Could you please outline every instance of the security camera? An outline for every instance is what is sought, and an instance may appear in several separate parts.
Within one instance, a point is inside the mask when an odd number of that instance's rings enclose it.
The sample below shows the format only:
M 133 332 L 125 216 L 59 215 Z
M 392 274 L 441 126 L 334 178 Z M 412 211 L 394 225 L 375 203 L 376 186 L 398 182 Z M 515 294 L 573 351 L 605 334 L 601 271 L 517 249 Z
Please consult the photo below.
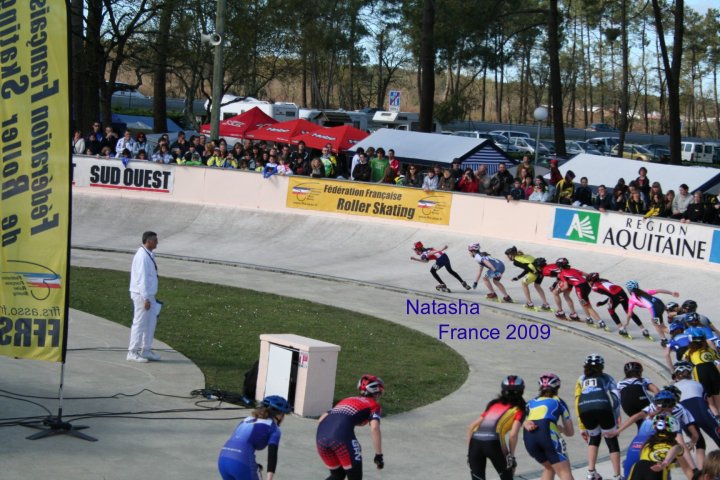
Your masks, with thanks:
M 212 33 L 214 34 L 202 34 L 201 36 L 201 40 L 208 43 L 213 46 L 217 46 L 221 44 L 222 40 L 222 36 L 216 33 Z

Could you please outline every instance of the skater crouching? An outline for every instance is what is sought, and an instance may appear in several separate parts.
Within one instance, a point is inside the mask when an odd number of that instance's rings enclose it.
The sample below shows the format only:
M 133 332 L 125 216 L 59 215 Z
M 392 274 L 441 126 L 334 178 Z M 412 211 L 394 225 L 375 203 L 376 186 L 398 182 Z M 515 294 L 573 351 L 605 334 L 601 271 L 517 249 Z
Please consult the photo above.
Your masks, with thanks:
M 508 303 L 513 303 L 512 299 L 508 294 L 504 286 L 501 281 L 503 273 L 505 272 L 505 266 L 502 261 L 493 257 L 488 252 L 480 252 L 481 248 L 479 243 L 473 243 L 468 246 L 469 253 L 479 265 L 479 269 L 473 284 L 473 289 L 477 288 L 477 286 L 484 269 L 487 268 L 483 281 L 489 292 L 486 296 L 487 299 L 497 300 L 498 296 L 493 287 L 493 282 L 502 295 L 502 301 Z
M 426 263 L 434 259 L 435 263 L 430 270 L 431 274 L 438 283 L 436 289 L 440 291 L 449 292 L 451 291 L 436 272 L 444 267 L 448 272 L 459 281 L 466 290 L 470 290 L 471 287 L 461 278 L 459 274 L 452 269 L 450 260 L 445 251 L 448 247 L 446 244 L 442 249 L 425 248 L 422 242 L 417 241 L 413 248 L 418 258 L 410 256 L 410 260 Z

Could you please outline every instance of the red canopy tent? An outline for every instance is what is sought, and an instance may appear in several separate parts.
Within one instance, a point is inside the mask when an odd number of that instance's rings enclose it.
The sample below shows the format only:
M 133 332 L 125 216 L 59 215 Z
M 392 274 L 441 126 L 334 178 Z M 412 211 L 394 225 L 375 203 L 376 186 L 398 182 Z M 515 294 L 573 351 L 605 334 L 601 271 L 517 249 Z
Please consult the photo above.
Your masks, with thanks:
M 256 106 L 242 114 L 227 119 L 220 122 L 219 127 L 219 135 L 225 137 L 235 137 L 240 138 L 244 137 L 246 132 L 257 129 L 263 126 L 279 123 L 276 120 L 266 114 Z M 211 130 L 210 124 L 203 124 L 199 131 L 204 134 L 209 134 Z
M 292 143 L 296 144 L 303 140 L 308 148 L 320 149 L 328 143 L 332 145 L 332 150 L 338 152 L 350 149 L 355 144 L 366 138 L 369 134 L 363 131 L 347 125 L 328 128 L 322 128 L 307 134 L 297 136 L 292 139 Z
M 264 126 L 255 130 L 249 131 L 245 134 L 245 138 L 270 141 L 281 143 L 290 143 L 293 137 L 313 132 L 323 127 L 310 122 L 304 119 L 297 119 Z

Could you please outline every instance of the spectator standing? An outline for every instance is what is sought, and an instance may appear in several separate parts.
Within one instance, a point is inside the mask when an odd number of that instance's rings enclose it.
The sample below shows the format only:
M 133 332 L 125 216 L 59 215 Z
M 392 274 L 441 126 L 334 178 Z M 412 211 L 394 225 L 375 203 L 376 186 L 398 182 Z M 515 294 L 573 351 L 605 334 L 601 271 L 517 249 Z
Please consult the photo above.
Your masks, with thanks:
M 277 156 L 275 153 L 268 153 L 268 163 L 264 165 L 262 172 L 264 178 L 268 178 L 278 173 L 278 169 Z
M 182 156 L 187 150 L 189 145 L 185 137 L 185 133 L 183 131 L 179 131 L 177 136 L 176 141 L 171 144 L 171 151 L 177 148 L 180 149 Z
M 388 158 L 389 166 L 393 169 L 394 173 L 394 176 L 397 177 L 400 173 L 400 171 L 401 165 L 399 161 L 395 156 L 395 152 L 393 149 L 389 149 L 388 152 Z
M 168 164 L 172 162 L 173 158 L 168 149 L 167 144 L 163 144 L 157 152 L 152 155 L 152 160 L 157 163 Z
M 663 213 L 666 208 L 664 196 L 660 193 L 653 193 L 651 190 L 651 197 L 650 202 L 648 206 L 648 210 L 645 217 L 659 216 Z
M 96 142 L 101 142 L 104 137 L 103 130 L 102 130 L 100 122 L 93 122 L 93 123 L 91 127 L 91 132 L 88 136 L 88 138 L 93 138 Z
M 371 169 L 364 152 L 362 148 L 355 154 L 358 158 L 358 162 L 353 169 L 352 174 L 352 178 L 356 181 L 369 182 L 371 179 Z
M 647 169 L 644 167 L 640 167 L 638 174 L 639 175 L 635 180 L 636 185 L 641 191 L 646 200 L 649 199 L 650 192 L 652 184 L 647 176 Z
M 478 193 L 478 180 L 475 176 L 471 168 L 466 168 L 463 173 L 463 175 L 460 180 L 458 184 L 458 189 L 463 192 L 468 193 Z
M 105 147 L 109 147 L 110 151 L 110 155 L 114 155 L 116 151 L 116 145 L 118 141 L 118 138 L 110 125 L 105 128 L 105 134 L 100 142 L 101 150 Z
M 550 192 L 554 197 L 555 188 L 556 184 L 564 178 L 558 167 L 558 160 L 554 158 L 550 160 L 550 177 L 549 184 L 550 188 Z
M 546 189 L 544 183 L 536 183 L 533 188 L 534 188 L 533 192 L 528 198 L 529 201 L 538 202 L 546 202 L 550 201 L 550 194 Z
M 509 192 L 513 181 L 513 177 L 507 169 L 506 165 L 503 163 L 498 164 L 498 171 L 492 177 L 490 180 L 490 189 L 488 194 L 495 196 L 500 196 L 505 197 Z
M 290 154 L 290 163 L 291 167 L 296 175 L 309 175 L 311 172 L 309 154 L 305 147 L 305 142 L 301 140 L 298 144 L 298 149 Z
M 534 166 L 530 162 L 529 155 L 524 155 L 522 159 L 522 163 L 518 166 L 516 179 L 518 177 L 522 182 L 521 174 L 521 170 L 524 168 L 526 171 L 528 177 L 535 178 L 535 173 Z M 555 160 L 555 161 L 557 165 L 557 160 Z
M 85 141 L 80 130 L 74 130 L 73 138 L 71 142 L 72 152 L 74 154 L 84 155 L 87 149 Z
M 415 165 L 409 165 L 405 177 L 405 181 L 407 186 L 419 188 L 423 185 L 423 179 L 421 175 L 418 170 L 420 169 Z
M 556 203 L 568 205 L 572 204 L 575 191 L 574 179 L 575 175 L 572 170 L 568 170 L 563 179 L 558 182 L 555 186 L 555 194 L 554 198 Z
M 385 150 L 381 147 L 376 150 L 376 157 L 371 157 L 369 161 L 371 169 L 371 182 L 380 182 L 384 177 L 386 168 L 389 167 L 389 162 L 387 157 L 385 157 Z
M 478 193 L 483 194 L 489 194 L 490 182 L 491 178 L 487 172 L 487 167 L 482 163 L 478 168 L 478 169 L 475 173 L 475 175 L 478 180 Z
M 627 201 L 626 206 L 624 211 L 628 213 L 643 215 L 647 213 L 648 209 L 646 204 L 642 197 L 640 189 L 634 189 L 630 195 L 629 199 Z
M 681 184 L 678 190 L 678 194 L 674 198 L 672 202 L 672 218 L 678 219 L 682 219 L 685 212 L 692 201 L 692 197 L 689 193 L 689 187 L 685 184 Z
M 428 171 L 423 181 L 422 186 L 422 190 L 428 191 L 437 190 L 439 183 L 439 179 L 437 175 L 434 168 Z
M 675 196 L 674 190 L 670 189 L 665 194 L 665 210 L 661 214 L 662 217 L 667 218 L 671 218 L 673 214 L 673 204 Z
M 123 150 L 127 149 L 132 155 L 136 150 L 135 142 L 132 136 L 132 132 L 127 129 L 124 133 L 123 137 L 118 140 L 116 144 L 116 158 L 121 158 Z
M 608 195 L 607 190 L 605 185 L 600 185 L 596 196 L 593 201 L 594 208 L 603 213 L 609 210 L 613 210 L 613 203 L 612 198 Z
M 288 163 L 288 160 L 287 156 L 281 155 L 278 158 L 278 162 L 277 173 L 278 175 L 289 176 L 293 175 L 293 171 Z
M 363 147 L 359 147 L 356 151 L 351 161 L 350 174 L 350 179 L 352 180 L 356 180 L 354 177 L 354 173 L 353 173 L 356 167 L 360 160 L 360 155 L 365 155 L 365 151 Z
M 158 270 L 154 252 L 158 244 L 158 238 L 156 233 L 152 231 L 145 231 L 142 236 L 142 244 L 135 254 L 132 263 L 129 291 L 134 307 L 134 315 L 131 328 L 127 359 L 129 361 L 141 363 L 146 363 L 150 360 L 159 361 L 161 357 L 152 351 L 153 339 L 159 313 L 161 309 L 161 303 L 156 300 L 158 288 Z
M 522 185 L 521 185 L 523 189 L 525 198 L 529 200 L 530 194 L 531 196 L 534 191 L 534 187 L 533 178 L 531 177 L 525 177 L 522 181 Z
M 693 199 L 682 216 L 681 223 L 704 223 L 708 221 L 710 211 L 708 204 L 704 201 L 703 192 L 698 190 L 693 193 Z
M 310 177 L 315 178 L 325 178 L 325 169 L 323 164 L 321 160 L 316 157 L 311 162 Z
M 331 146 L 325 145 L 322 149 L 322 153 L 320 159 L 324 166 L 325 170 L 325 177 L 330 178 L 334 178 L 337 173 L 337 161 L 336 157 L 332 153 Z
M 455 180 L 450 169 L 444 168 L 442 174 L 442 175 L 439 179 L 438 190 L 445 191 L 453 191 L 455 188 Z
M 524 191 L 520 180 L 516 178 L 513 183 L 513 185 L 508 194 L 506 198 L 507 198 L 508 202 L 512 200 L 525 200 Z
M 588 185 L 588 177 L 582 177 L 580 182 L 580 186 L 575 189 L 574 197 L 573 198 L 574 202 L 579 202 L 580 206 L 592 206 L 592 189 Z
M 612 201 L 613 205 L 613 210 L 618 211 L 624 211 L 626 206 L 627 199 L 622 189 L 616 186 L 613 191 L 613 197 Z
M 453 189 L 457 190 L 459 183 L 462 178 L 464 174 L 463 170 L 461 168 L 461 163 L 459 159 L 454 159 L 451 164 L 451 168 L 450 172 L 452 177 L 454 181 L 454 187 Z
M 141 150 L 145 151 L 147 153 L 148 149 L 147 140 L 145 133 L 141 132 L 137 132 L 135 138 L 134 146 L 135 150 L 131 153 L 136 157 Z M 200 151 L 196 149 L 196 151 Z
M 390 184 L 394 185 L 395 183 L 395 173 L 391 166 L 389 166 L 385 168 L 385 169 L 382 180 L 378 183 Z

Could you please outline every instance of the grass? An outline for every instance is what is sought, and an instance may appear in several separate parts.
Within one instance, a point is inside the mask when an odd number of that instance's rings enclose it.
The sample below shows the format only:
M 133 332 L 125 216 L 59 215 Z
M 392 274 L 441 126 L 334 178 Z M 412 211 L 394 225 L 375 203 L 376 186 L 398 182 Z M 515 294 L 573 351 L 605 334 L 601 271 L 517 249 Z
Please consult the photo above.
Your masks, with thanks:
M 241 392 L 245 373 L 259 356 L 259 334 L 264 333 L 292 333 L 341 345 L 336 379 L 335 400 L 355 394 L 357 378 L 364 373 L 376 374 L 384 379 L 387 389 L 382 402 L 385 413 L 400 413 L 438 400 L 459 388 L 468 375 L 468 366 L 462 357 L 437 339 L 393 323 L 347 310 L 261 292 L 218 285 L 161 277 L 159 298 L 163 300 L 164 306 L 155 336 L 192 360 L 205 374 L 206 387 Z M 132 306 L 128 293 L 129 273 L 91 268 L 72 267 L 70 279 L 70 307 L 128 326 L 132 323 Z

